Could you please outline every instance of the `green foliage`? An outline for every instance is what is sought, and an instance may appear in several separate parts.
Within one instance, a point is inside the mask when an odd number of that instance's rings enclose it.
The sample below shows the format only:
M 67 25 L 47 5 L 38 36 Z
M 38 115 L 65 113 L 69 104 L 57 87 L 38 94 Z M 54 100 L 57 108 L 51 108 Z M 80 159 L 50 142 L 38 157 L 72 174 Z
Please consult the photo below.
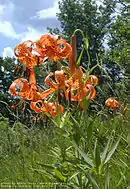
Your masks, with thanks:
M 2 59 L 4 58 L 0 57 L 0 92 L 1 90 L 0 97 L 0 114 L 1 114 L 6 117 L 10 117 L 9 113 L 8 108 L 11 104 L 11 100 L 12 100 L 10 95 L 9 92 L 9 87 L 14 79 L 14 70 L 15 66 L 14 59 L 8 58 Z
M 112 188 L 119 187 L 125 188 L 127 185 L 127 164 L 128 162 L 127 155 L 128 157 L 127 150 L 128 145 L 126 140 L 127 136 L 126 135 L 128 126 L 128 122 L 124 120 L 120 117 L 116 117 L 110 121 L 106 120 L 103 123 L 100 116 L 93 118 L 87 117 L 87 115 L 83 113 L 79 113 L 73 117 L 72 115 L 70 121 L 58 132 L 59 140 L 62 138 L 71 139 L 68 145 L 62 143 L 56 144 L 56 147 L 52 148 L 51 153 L 51 157 L 55 158 L 53 165 L 47 165 L 50 169 L 48 178 L 54 177 L 58 181 L 62 182 L 67 183 L 68 186 L 76 188 L 85 188 L 89 187 L 98 188 Z M 93 129 L 91 136 L 91 139 L 87 138 L 89 130 L 90 124 Z M 45 170 L 46 165 L 43 165 L 43 169 Z M 104 128 L 101 133 L 101 127 Z M 121 176 L 123 172 L 123 177 Z
M 107 188 L 126 188 L 128 184 L 127 182 L 128 178 L 127 174 L 128 170 L 128 145 L 127 141 L 128 125 L 128 121 L 123 119 L 120 115 L 117 115 L 110 120 L 106 119 L 103 121 L 100 113 L 94 117 L 90 117 L 86 112 L 78 112 L 72 115 L 73 114 L 64 113 L 62 120 L 63 124 L 61 128 L 56 128 L 40 129 L 33 126 L 29 128 L 18 122 L 11 127 L 9 126 L 8 119 L 1 117 L 0 120 L 0 147 L 1 151 L 0 158 L 0 167 L 1 171 L 0 178 L 1 183 L 12 183 L 16 185 L 20 182 L 24 184 L 39 183 L 58 183 L 71 188 Z
M 46 176 L 41 176 L 41 174 L 36 171 L 32 172 L 32 169 L 37 169 L 37 165 L 36 162 L 44 160 L 44 162 L 48 163 L 51 162 L 52 158 L 48 157 L 47 154 L 49 149 L 52 144 L 56 142 L 54 135 L 54 131 L 52 129 L 45 131 L 47 130 L 42 130 L 34 127 L 28 128 L 24 125 L 18 122 L 13 125 L 13 127 L 10 127 L 9 124 L 8 119 L 1 117 L 0 120 L 0 147 L 1 151 L 0 156 L 0 170 L 1 168 L 0 177 L 0 182 L 3 183 L 12 183 L 10 182 L 16 183 L 20 182 L 29 183 L 27 182 L 33 183 L 34 181 L 37 183 L 41 182 L 45 182 L 47 181 Z
M 7 58 L 4 60 L 1 56 L 0 58 L 0 81 L 1 81 L 0 85 L 0 89 L 1 93 L 8 93 L 9 87 L 11 85 L 12 81 L 14 78 L 14 69 L 15 65 L 14 60 L 15 59 Z
M 101 54 L 103 50 L 103 46 L 104 36 L 107 34 L 111 24 L 112 14 L 114 12 L 116 4 L 116 1 L 110 0 L 112 1 L 104 0 L 103 2 L 99 7 L 96 3 L 96 1 L 88 0 L 79 0 L 81 1 L 75 0 L 61 0 L 63 1 L 59 2 L 59 7 L 60 11 L 57 15 L 59 22 L 60 20 L 62 31 L 62 35 L 69 41 L 73 33 L 77 28 L 82 30 L 88 37 L 89 43 L 89 49 L 91 60 L 91 66 L 95 65 L 95 64 L 97 60 L 96 55 L 100 52 Z M 79 53 L 81 49 L 82 39 L 80 35 L 78 35 L 77 40 L 78 53 Z M 83 53 L 82 61 L 82 65 L 87 66 L 87 62 L 88 58 L 86 57 L 85 53 Z M 57 31 L 49 30 L 53 33 Z
M 111 86 L 113 90 L 116 94 L 116 96 L 120 96 L 120 100 L 121 99 L 125 102 L 127 102 L 128 90 L 128 47 L 128 25 L 127 16 L 126 18 L 127 11 L 126 7 L 123 7 L 121 11 L 122 14 L 119 16 L 118 17 L 115 22 L 112 23 L 109 34 L 108 42 L 110 50 L 108 51 L 104 60 L 106 65 L 106 66 L 110 72 L 110 74 L 109 74 L 113 81 L 112 80 Z M 113 67 L 112 65 L 113 63 Z

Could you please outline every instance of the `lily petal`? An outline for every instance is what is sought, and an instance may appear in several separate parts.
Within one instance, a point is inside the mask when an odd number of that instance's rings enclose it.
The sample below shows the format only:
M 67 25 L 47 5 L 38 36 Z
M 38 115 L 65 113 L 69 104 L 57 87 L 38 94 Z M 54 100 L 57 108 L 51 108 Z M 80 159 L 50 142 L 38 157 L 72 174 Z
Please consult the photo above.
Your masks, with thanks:
M 27 80 L 23 78 L 18 78 L 20 79 L 16 79 L 11 85 L 9 89 L 11 94 L 14 96 L 19 96 L 26 97 L 26 95 L 29 91 L 29 87 L 28 82 Z M 16 91 L 16 88 L 19 87 L 19 92 Z
M 115 108 L 119 107 L 119 102 L 113 98 L 111 97 L 107 99 L 105 103 L 105 105 L 110 107 L 111 108 Z

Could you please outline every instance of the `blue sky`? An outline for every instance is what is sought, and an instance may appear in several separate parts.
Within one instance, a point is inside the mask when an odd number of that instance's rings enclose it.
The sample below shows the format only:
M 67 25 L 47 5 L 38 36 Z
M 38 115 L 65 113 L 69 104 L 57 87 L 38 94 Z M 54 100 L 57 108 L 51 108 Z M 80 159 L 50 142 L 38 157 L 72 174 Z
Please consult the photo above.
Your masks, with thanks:
M 56 13 L 58 12 L 58 0 L 35 0 L 37 1 L 29 0 L 0 0 L 0 56 L 6 57 L 7 56 L 12 57 L 13 55 L 13 50 L 15 46 L 21 42 L 26 40 L 29 39 L 34 41 L 40 37 L 43 34 L 47 32 L 46 28 L 49 27 L 59 27 L 60 25 L 56 17 Z
M 29 0 L 0 0 L 0 56 L 6 57 L 7 56 L 12 57 L 13 55 L 13 50 L 16 45 L 24 41 L 29 39 L 33 41 L 34 41 L 39 38 L 42 34 L 47 33 L 47 27 L 55 28 L 56 27 L 60 27 L 60 24 L 56 17 L 56 12 L 57 14 L 59 10 L 58 7 L 58 1 L 61 1 L 59 0 L 35 0 L 37 1 Z M 102 0 L 96 0 L 97 5 L 98 5 L 102 4 Z M 104 39 L 105 48 L 107 48 L 107 38 L 106 40 Z M 117 12 L 112 15 L 117 15 Z

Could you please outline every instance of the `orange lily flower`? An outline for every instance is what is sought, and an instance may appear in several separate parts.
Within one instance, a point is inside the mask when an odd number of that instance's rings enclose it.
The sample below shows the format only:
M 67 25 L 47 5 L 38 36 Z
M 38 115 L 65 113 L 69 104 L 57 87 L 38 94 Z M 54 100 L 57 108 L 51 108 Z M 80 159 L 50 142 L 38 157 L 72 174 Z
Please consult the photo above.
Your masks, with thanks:
M 20 44 L 15 47 L 14 52 L 15 56 L 20 60 L 20 62 L 24 64 L 29 68 L 33 66 L 32 63 L 32 56 L 31 51 L 32 53 L 32 48 L 33 42 L 29 40 L 27 41 L 26 41 Z
M 55 117 L 57 114 L 57 109 L 58 107 L 60 114 L 64 113 L 63 112 L 63 108 L 61 104 L 60 106 L 59 103 L 57 107 L 57 108 L 56 108 L 55 104 L 50 102 L 45 101 L 43 102 L 40 100 L 36 102 L 31 102 L 30 104 L 30 108 L 36 112 L 36 113 L 40 113 L 43 112 L 48 113 L 53 117 Z M 38 103 L 41 103 L 41 107 L 38 107 Z
M 25 99 L 26 100 L 27 99 L 27 95 L 29 91 L 29 87 L 28 82 L 27 80 L 23 78 L 18 78 L 20 79 L 16 79 L 11 85 L 9 89 L 9 90 L 11 94 L 11 95 L 16 96 L 20 96 L 22 98 L 19 102 L 19 103 L 12 106 L 12 108 L 15 108 L 23 103 Z M 17 90 L 18 88 L 18 92 Z
M 15 47 L 14 52 L 15 56 L 19 59 L 20 62 L 28 67 L 28 69 L 32 68 L 35 66 L 33 65 L 41 64 L 43 61 L 43 57 L 44 59 L 45 58 L 45 54 L 44 52 L 44 57 L 42 55 L 42 59 L 40 56 L 32 54 L 33 51 L 38 52 L 39 52 L 38 49 L 35 48 L 36 49 L 32 49 L 34 48 L 34 44 L 32 41 L 28 40 L 29 41 L 26 41 L 20 44 Z M 39 62 L 38 60 L 39 58 Z
M 89 75 L 89 77 L 86 82 L 88 84 L 97 85 L 98 83 L 98 78 L 94 75 Z
M 65 82 L 66 78 L 63 70 L 57 71 L 59 70 L 55 71 L 55 74 L 52 73 L 52 72 L 45 78 L 45 82 L 50 88 L 46 90 L 41 93 L 41 99 L 45 99 L 47 96 L 56 91 L 61 90 L 65 90 Z M 57 82 L 53 82 L 51 79 L 51 76 L 53 76 L 54 74 L 55 80 Z
M 50 116 L 55 117 L 57 114 L 57 109 L 58 109 L 61 115 L 63 113 L 63 109 L 62 105 L 59 105 L 59 103 L 56 109 L 56 107 L 54 103 L 49 102 L 48 104 L 47 102 L 47 106 L 48 112 L 52 115 Z
M 20 79 L 16 79 L 11 85 L 9 89 L 11 94 L 11 95 L 15 96 L 19 96 L 25 99 L 26 99 L 27 95 L 27 94 L 29 91 L 29 85 L 27 80 L 23 78 L 18 78 Z M 17 92 L 17 88 L 19 88 L 19 92 Z
M 95 98 L 96 94 L 95 90 L 93 86 L 89 84 L 88 84 L 82 88 L 82 87 L 81 85 L 77 92 L 77 95 L 74 97 L 78 100 L 77 101 L 81 102 L 84 98 L 85 97 L 89 95 L 90 96 L 90 100 L 93 100 Z
M 30 70 L 29 68 L 29 79 L 30 85 L 36 85 L 36 80 L 34 70 L 32 67 Z
M 71 55 L 72 51 L 71 45 L 66 42 L 65 40 L 61 39 L 59 40 L 57 40 L 57 54 L 60 60 L 66 59 L 67 58 Z M 63 48 L 59 47 L 62 46 L 63 46 Z
M 84 84 L 86 83 L 82 83 L 81 85 L 80 83 L 78 88 L 73 88 L 70 90 L 66 90 L 65 94 L 67 101 L 69 98 L 69 94 L 70 96 L 70 100 L 73 101 L 78 101 L 79 103 L 83 101 L 82 100 L 87 96 L 90 96 L 90 100 L 93 100 L 95 98 L 96 94 L 96 92 L 93 86 L 89 84 L 85 85 Z
M 72 88 L 76 88 L 79 83 L 80 82 L 81 82 L 83 78 L 83 73 L 81 65 L 73 74 L 65 83 L 67 87 Z
M 37 113 L 41 113 L 43 108 L 44 108 L 43 102 L 40 100 L 39 100 L 35 102 L 33 101 L 31 101 L 30 106 L 30 108 L 36 112 Z M 39 106 L 39 104 L 40 104 L 40 105 Z M 40 106 L 42 107 L 39 107 Z M 46 112 L 46 109 L 45 110 Z
M 9 90 L 10 90 L 11 95 L 15 96 L 19 96 L 20 97 L 24 100 L 29 100 L 38 101 L 36 100 L 40 99 L 40 92 L 38 92 L 36 86 L 30 86 L 27 80 L 23 78 L 18 78 L 20 79 L 16 79 L 11 85 Z M 17 90 L 18 88 L 19 92 L 17 92 Z
M 113 98 L 111 97 L 109 98 L 105 101 L 105 105 L 111 108 L 114 108 L 115 109 L 119 107 L 119 102 Z
M 90 84 L 87 84 L 86 81 L 83 80 L 84 74 L 82 70 L 82 69 L 81 65 L 66 82 L 66 86 L 69 88 L 65 91 L 66 99 L 68 100 L 70 94 L 71 98 L 72 101 L 76 101 L 81 102 L 85 96 L 91 95 L 90 96 L 90 100 L 93 100 L 95 98 L 96 94 L 94 87 Z M 77 94 L 74 94 L 75 93 Z
M 26 79 L 22 78 L 17 79 L 11 84 L 10 89 L 10 93 L 14 96 L 19 96 L 26 100 L 31 100 L 36 101 L 40 99 L 40 93 L 39 93 L 37 88 L 36 85 L 36 80 L 34 70 L 33 68 L 30 68 L 29 72 L 30 78 L 29 78 L 30 80 L 28 84 L 28 81 Z M 19 88 L 19 92 L 17 92 L 17 88 Z
M 89 76 L 88 80 L 85 80 L 84 74 L 81 66 L 76 70 L 76 61 L 77 57 L 76 46 L 76 37 L 72 35 L 72 43 L 71 41 L 72 46 L 64 40 L 60 39 L 56 36 L 47 34 L 41 36 L 39 40 L 35 42 L 29 40 L 22 43 L 16 46 L 14 50 L 15 55 L 19 60 L 22 64 L 26 65 L 28 73 L 27 77 L 29 77 L 29 83 L 26 79 L 22 78 L 17 79 L 11 84 L 10 88 L 10 92 L 13 96 L 17 96 L 21 97 L 20 105 L 24 100 L 29 100 L 31 101 L 30 105 L 31 109 L 38 113 L 44 112 L 49 113 L 53 117 L 57 115 L 57 107 L 62 114 L 63 108 L 59 103 L 56 108 L 56 106 L 53 102 L 49 102 L 45 101 L 46 97 L 56 91 L 58 91 L 59 98 L 58 99 L 60 103 L 60 96 L 63 97 L 63 96 L 68 100 L 73 101 L 77 101 L 82 107 L 82 102 L 87 95 L 92 101 L 95 98 L 96 94 L 95 90 L 93 86 L 98 83 L 98 79 L 96 76 L 92 75 Z M 69 59 L 69 68 L 64 70 L 58 70 L 53 73 L 51 72 L 45 79 L 45 83 L 50 88 L 42 92 L 37 88 L 36 84 L 36 80 L 34 71 L 34 67 L 40 64 L 46 60 L 46 58 L 54 61 L 63 60 L 67 58 Z M 54 75 L 55 82 L 50 78 Z M 59 93 L 63 90 L 64 94 Z
M 42 56 L 43 52 L 45 52 L 47 57 L 51 60 L 56 61 L 65 59 L 69 57 L 71 53 L 72 49 L 70 45 L 64 40 L 62 39 L 58 40 L 57 37 L 49 34 L 46 34 L 41 36 L 40 41 L 39 39 L 36 43 L 37 48 L 39 49 L 38 51 L 41 56 Z

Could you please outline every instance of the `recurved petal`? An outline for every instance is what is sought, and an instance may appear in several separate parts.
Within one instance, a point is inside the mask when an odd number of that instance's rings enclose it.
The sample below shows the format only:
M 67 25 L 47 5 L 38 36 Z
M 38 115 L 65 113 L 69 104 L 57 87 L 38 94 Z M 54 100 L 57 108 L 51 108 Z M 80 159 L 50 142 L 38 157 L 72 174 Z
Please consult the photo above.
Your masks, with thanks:
M 38 92 L 34 89 L 30 89 L 30 90 L 27 96 L 27 100 L 31 100 L 35 102 L 41 99 L 40 94 L 40 92 Z
M 89 77 L 87 81 L 85 82 L 88 84 L 97 85 L 98 83 L 98 78 L 94 75 L 89 75 Z
M 55 117 L 56 116 L 58 112 L 57 112 L 59 109 L 61 115 L 63 113 L 63 109 L 62 105 L 60 105 L 58 104 L 56 108 L 56 105 L 54 103 L 50 102 L 46 104 L 48 112 L 49 112 L 52 117 Z
M 14 48 L 14 53 L 17 58 L 22 58 L 24 56 L 31 56 L 31 54 L 33 42 L 29 40 L 26 41 L 18 45 Z
M 96 94 L 96 92 L 93 86 L 94 85 L 88 84 L 87 85 L 88 90 L 89 88 L 90 96 L 90 100 L 93 100 L 95 98 Z
M 58 107 L 59 110 L 61 114 L 62 114 L 64 110 L 63 106 L 59 104 Z
M 51 88 L 49 89 L 48 89 L 44 91 L 40 94 L 41 99 L 45 99 L 46 97 L 54 92 L 55 92 L 56 89 L 52 88 Z
M 45 78 L 45 82 L 48 86 L 53 87 L 54 87 L 54 83 L 52 81 L 50 77 L 54 75 L 51 71 L 48 76 Z
M 58 70 L 56 71 L 55 72 L 55 80 L 57 84 L 57 89 L 59 90 L 63 89 L 64 91 L 65 87 L 65 75 L 63 70 L 59 70 L 61 71 Z
M 35 102 L 31 101 L 30 106 L 30 108 L 36 112 L 37 113 L 41 113 L 42 111 L 42 105 L 43 107 L 42 102 L 43 101 L 39 100 Z
M 56 71 L 55 72 L 55 79 L 57 83 L 59 83 L 65 80 L 65 78 L 64 71 L 62 70 L 58 70 Z
M 119 102 L 113 98 L 111 97 L 107 99 L 105 103 L 105 105 L 111 107 L 111 108 L 115 108 L 119 107 Z
M 68 44 L 65 40 L 61 39 L 59 40 L 57 40 L 57 46 L 58 44 L 57 51 L 58 55 L 60 58 L 61 59 L 65 59 L 69 57 L 72 52 L 72 48 L 70 44 Z M 60 47 L 63 46 L 63 48 Z
M 29 87 L 28 82 L 27 80 L 23 78 L 18 78 L 20 79 L 16 79 L 11 85 L 9 89 L 11 94 L 11 95 L 15 96 L 19 96 L 23 97 L 27 95 L 25 94 L 29 91 Z

